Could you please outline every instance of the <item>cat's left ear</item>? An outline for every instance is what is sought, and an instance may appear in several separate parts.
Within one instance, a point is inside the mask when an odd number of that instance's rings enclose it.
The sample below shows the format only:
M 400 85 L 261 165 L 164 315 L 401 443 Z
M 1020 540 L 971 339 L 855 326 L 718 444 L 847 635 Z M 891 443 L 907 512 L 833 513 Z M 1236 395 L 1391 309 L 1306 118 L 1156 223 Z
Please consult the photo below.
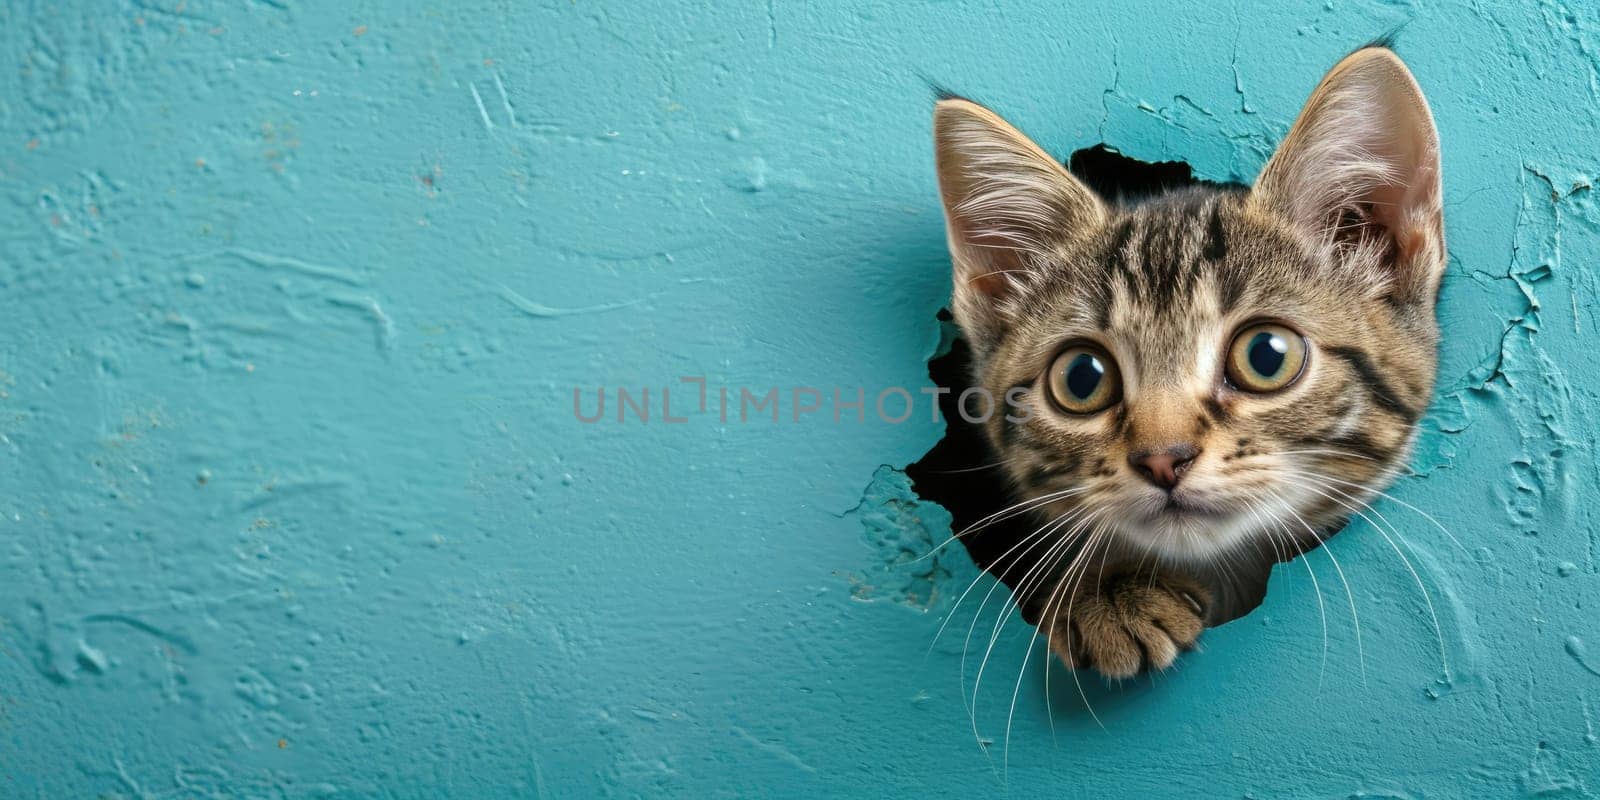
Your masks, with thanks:
M 1288 218 L 1338 259 L 1351 263 L 1374 264 L 1385 273 L 1379 276 L 1391 297 L 1401 303 L 1433 303 L 1445 266 L 1439 143 L 1433 120 L 1422 91 L 1403 62 L 1386 47 L 1366 47 L 1348 56 L 1331 69 L 1313 93 L 1282 145 L 1265 167 L 1251 196 Z

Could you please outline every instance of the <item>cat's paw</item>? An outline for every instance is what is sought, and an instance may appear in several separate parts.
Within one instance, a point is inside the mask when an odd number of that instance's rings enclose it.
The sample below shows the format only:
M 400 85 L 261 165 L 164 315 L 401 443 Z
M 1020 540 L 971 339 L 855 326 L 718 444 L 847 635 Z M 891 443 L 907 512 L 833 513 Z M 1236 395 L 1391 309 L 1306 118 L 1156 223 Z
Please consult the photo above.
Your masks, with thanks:
M 1182 652 L 1193 648 L 1205 626 L 1204 619 L 1211 597 L 1204 587 L 1186 578 L 1162 576 L 1153 578 L 1148 573 L 1108 577 L 1097 586 L 1076 596 L 1068 607 L 1059 608 L 1055 615 L 1045 614 L 1051 647 L 1070 668 L 1093 668 L 1107 678 L 1126 679 L 1147 670 L 1160 670 L 1169 667 Z

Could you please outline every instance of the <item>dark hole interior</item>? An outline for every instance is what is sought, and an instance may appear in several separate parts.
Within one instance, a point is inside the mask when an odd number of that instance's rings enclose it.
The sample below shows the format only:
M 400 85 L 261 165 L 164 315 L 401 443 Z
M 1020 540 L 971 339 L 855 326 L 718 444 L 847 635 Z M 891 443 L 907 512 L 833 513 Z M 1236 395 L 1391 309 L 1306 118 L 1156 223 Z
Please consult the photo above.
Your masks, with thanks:
M 1215 182 L 1196 178 L 1189 164 L 1179 161 L 1145 162 L 1124 155 L 1111 146 L 1103 143 L 1075 151 L 1068 160 L 1067 167 L 1072 173 L 1108 202 L 1127 204 L 1172 190 L 1195 185 L 1218 187 L 1237 187 L 1237 184 Z
M 1005 473 L 979 427 L 964 420 L 958 412 L 957 398 L 970 384 L 970 351 L 965 340 L 955 334 L 946 351 L 929 362 L 929 375 L 937 385 L 951 390 L 940 398 L 942 415 L 948 425 L 945 437 L 906 471 L 919 497 L 943 505 L 953 516 L 953 531 L 960 532 L 1012 504 Z M 1171 190 L 1193 185 L 1217 185 L 1195 177 L 1190 166 L 1183 162 L 1145 162 L 1125 156 L 1105 143 L 1073 152 L 1067 164 L 1071 172 L 1109 202 L 1127 204 Z M 964 535 L 961 539 L 975 563 L 1015 589 L 1015 581 L 1028 571 L 1025 564 L 1017 564 L 1018 553 L 1001 560 L 1005 553 L 1038 522 L 1024 513 Z M 952 335 L 956 333 L 950 313 L 943 309 L 938 317 Z M 1029 556 L 1023 547 L 1022 561 Z

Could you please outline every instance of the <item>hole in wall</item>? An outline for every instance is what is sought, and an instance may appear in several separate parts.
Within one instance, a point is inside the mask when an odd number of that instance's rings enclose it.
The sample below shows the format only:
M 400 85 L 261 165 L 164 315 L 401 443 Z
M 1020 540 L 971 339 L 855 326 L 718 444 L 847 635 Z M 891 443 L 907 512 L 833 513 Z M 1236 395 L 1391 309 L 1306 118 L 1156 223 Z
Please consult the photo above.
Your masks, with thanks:
M 1004 469 L 997 463 L 1000 457 L 988 444 L 979 425 L 966 422 L 959 413 L 957 397 L 970 386 L 971 352 L 946 309 L 938 317 L 944 334 L 940 350 L 929 363 L 929 376 L 936 385 L 951 390 L 940 396 L 940 411 L 947 424 L 946 435 L 929 452 L 904 470 L 919 498 L 940 504 L 952 515 L 952 531 L 962 531 L 1013 503 Z M 1071 172 L 1108 202 L 1126 204 L 1187 186 L 1227 186 L 1197 178 L 1185 161 L 1147 162 L 1128 157 L 1105 143 L 1074 151 L 1066 165 Z M 1007 557 L 1007 551 L 1038 524 L 1031 515 L 1023 514 L 985 526 L 961 538 L 974 562 L 1015 590 L 1017 580 L 1028 573 L 1029 564 L 1017 564 L 1018 553 Z M 1019 554 L 1025 561 L 1031 554 Z
M 1068 170 L 1108 202 L 1130 203 L 1187 186 L 1202 186 L 1218 188 L 1241 187 L 1241 184 L 1209 181 L 1197 177 L 1188 163 L 1181 161 L 1147 162 L 1129 157 L 1109 145 L 1102 143 L 1073 152 L 1067 163 Z

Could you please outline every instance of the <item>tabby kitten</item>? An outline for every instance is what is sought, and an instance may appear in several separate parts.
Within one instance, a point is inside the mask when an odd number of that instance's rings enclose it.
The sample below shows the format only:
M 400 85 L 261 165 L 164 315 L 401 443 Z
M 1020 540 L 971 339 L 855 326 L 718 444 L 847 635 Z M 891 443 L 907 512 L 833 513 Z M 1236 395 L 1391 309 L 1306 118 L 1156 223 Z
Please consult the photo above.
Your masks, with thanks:
M 1387 484 L 1402 466 L 1433 389 L 1438 333 L 1434 310 L 1445 262 L 1437 134 L 1424 96 L 1400 58 L 1376 45 L 1347 56 L 1325 76 L 1253 188 L 1188 187 L 1126 206 L 1097 196 L 1053 158 L 987 108 L 957 97 L 938 102 L 934 116 L 938 174 L 954 268 L 953 312 L 973 352 L 973 382 L 997 398 L 1014 389 L 1025 413 L 990 415 L 984 433 L 1015 486 L 1017 506 L 1038 514 L 1040 526 L 1017 544 L 1035 565 L 1016 588 L 1019 601 L 1063 662 L 1118 678 L 1169 666 L 1203 631 L 1258 605 L 1271 565 L 1319 546 Z

